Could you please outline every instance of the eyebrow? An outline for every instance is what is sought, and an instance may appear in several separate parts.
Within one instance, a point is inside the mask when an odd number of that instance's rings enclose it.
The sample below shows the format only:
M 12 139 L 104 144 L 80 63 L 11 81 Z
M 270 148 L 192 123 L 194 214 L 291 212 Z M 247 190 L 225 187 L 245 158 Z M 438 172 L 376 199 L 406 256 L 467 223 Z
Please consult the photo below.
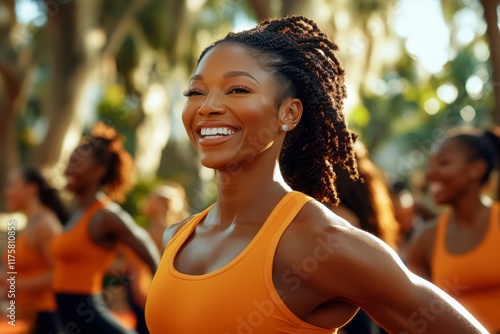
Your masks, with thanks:
M 240 76 L 244 76 L 249 78 L 253 80 L 258 84 L 260 85 L 259 81 L 249 73 L 244 71 L 230 71 L 223 74 L 223 76 L 224 79 L 232 78 Z M 203 75 L 199 74 L 196 74 L 191 77 L 190 82 L 192 81 L 199 80 L 204 80 Z

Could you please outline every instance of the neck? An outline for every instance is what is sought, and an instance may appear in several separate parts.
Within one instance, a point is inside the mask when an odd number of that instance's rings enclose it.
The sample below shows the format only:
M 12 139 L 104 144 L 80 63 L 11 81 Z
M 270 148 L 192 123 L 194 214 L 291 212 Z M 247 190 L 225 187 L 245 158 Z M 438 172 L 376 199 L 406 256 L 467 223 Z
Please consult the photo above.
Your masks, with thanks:
M 99 196 L 100 191 L 100 187 L 96 185 L 97 186 L 91 186 L 80 192 L 75 194 L 76 196 L 76 203 L 78 207 L 84 209 L 90 206 Z
M 275 159 L 272 164 L 257 167 L 247 168 L 242 167 L 238 173 L 217 172 L 217 180 L 218 192 L 216 210 L 221 223 L 228 224 L 237 222 L 248 223 L 263 223 L 272 209 L 287 192 L 292 190 L 285 182 L 281 174 L 278 163 Z
M 42 213 L 46 210 L 45 206 L 37 199 L 33 198 L 27 204 L 23 211 L 23 212 L 26 216 L 28 223 L 33 220 L 33 218 Z
M 488 209 L 481 200 L 480 191 L 467 193 L 459 198 L 456 202 L 451 204 L 453 213 L 454 219 L 457 224 L 470 225 L 475 223 L 477 217 L 483 214 L 485 209 Z

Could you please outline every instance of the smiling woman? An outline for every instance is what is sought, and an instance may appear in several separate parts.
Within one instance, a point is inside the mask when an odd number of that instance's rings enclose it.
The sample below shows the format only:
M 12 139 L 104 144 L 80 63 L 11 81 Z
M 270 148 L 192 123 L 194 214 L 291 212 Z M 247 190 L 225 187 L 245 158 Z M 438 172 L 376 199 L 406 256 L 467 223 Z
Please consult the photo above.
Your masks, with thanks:
M 183 113 L 183 122 L 187 133 L 203 165 L 216 170 L 218 192 L 216 202 L 203 212 L 167 229 L 163 238 L 167 245 L 150 289 L 146 305 L 146 319 L 151 333 L 334 333 L 351 319 L 361 307 L 383 327 L 392 333 L 416 332 L 435 333 L 453 332 L 468 333 L 486 333 L 485 329 L 463 308 L 441 290 L 412 274 L 404 267 L 396 253 L 374 236 L 355 228 L 335 214 L 326 206 L 337 203 L 333 165 L 340 164 L 355 178 L 357 174 L 353 144 L 356 136 L 347 127 L 342 110 L 345 97 L 344 72 L 335 55 L 337 47 L 312 21 L 301 15 L 263 21 L 252 29 L 228 35 L 203 51 L 186 93 L 187 99 Z M 440 312 L 428 318 L 418 311 L 429 307 Z
M 84 138 L 72 154 L 65 172 L 68 182 L 66 188 L 75 195 L 77 207 L 64 232 L 57 236 L 52 243 L 51 248 L 55 263 L 53 284 L 56 294 L 58 310 L 63 326 L 70 333 L 133 333 L 118 322 L 107 309 L 102 296 L 104 275 L 115 258 L 120 244 L 126 245 L 136 255 L 147 264 L 153 273 L 156 269 L 159 254 L 152 240 L 115 201 L 122 201 L 131 185 L 133 166 L 133 160 L 123 146 L 123 139 L 113 128 L 99 121 L 95 126 L 91 135 Z
M 436 145 L 430 157 L 426 175 L 434 202 L 439 205 L 446 205 L 449 209 L 411 240 L 408 252 L 408 265 L 416 273 L 430 280 L 447 291 L 469 310 L 493 333 L 500 333 L 500 320 L 498 316 L 500 308 L 500 263 L 492 256 L 500 252 L 500 202 L 484 201 L 483 192 L 496 166 L 500 152 L 500 138 L 492 131 L 481 131 L 469 128 L 456 128 L 451 131 Z

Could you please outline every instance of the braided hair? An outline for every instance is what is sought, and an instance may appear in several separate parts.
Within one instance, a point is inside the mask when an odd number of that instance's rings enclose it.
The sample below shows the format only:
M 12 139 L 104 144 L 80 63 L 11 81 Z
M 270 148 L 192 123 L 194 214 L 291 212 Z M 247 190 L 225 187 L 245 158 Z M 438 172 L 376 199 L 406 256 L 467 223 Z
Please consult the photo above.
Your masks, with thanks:
M 280 157 L 280 168 L 286 182 L 294 189 L 305 193 L 323 203 L 335 205 L 339 202 L 334 184 L 335 178 L 334 165 L 341 164 L 353 178 L 357 178 L 357 170 L 353 147 L 356 135 L 348 129 L 342 109 L 346 93 L 344 81 L 344 71 L 334 53 L 339 48 L 319 28 L 315 22 L 303 16 L 289 16 L 284 18 L 264 20 L 252 29 L 240 32 L 230 33 L 204 50 L 199 57 L 198 62 L 215 46 L 224 43 L 236 44 L 246 48 L 263 69 L 273 74 L 282 88 L 280 105 L 285 97 L 299 98 L 303 105 L 303 115 L 297 127 L 286 135 Z
M 132 157 L 126 150 L 123 145 L 123 137 L 116 132 L 112 127 L 102 122 L 98 122 L 94 126 L 90 135 L 84 138 L 82 146 L 86 150 L 90 151 L 96 162 L 105 167 L 106 171 L 100 182 L 108 196 L 113 200 L 121 203 L 125 200 L 125 196 L 132 187 L 132 177 L 134 169 L 134 163 Z
M 35 184 L 37 187 L 37 198 L 41 203 L 52 211 L 53 211 L 63 225 L 68 221 L 69 217 L 68 211 L 60 197 L 56 189 L 50 186 L 45 178 L 40 171 L 34 168 L 27 167 L 20 170 L 21 174 L 26 184 Z
M 479 160 L 484 160 L 487 167 L 480 181 L 481 185 L 486 184 L 489 180 L 492 173 L 499 161 L 500 157 L 500 143 L 499 130 L 498 128 L 494 128 L 483 130 L 476 129 L 465 126 L 449 130 L 447 134 L 446 139 L 458 141 L 467 151 L 470 161 Z

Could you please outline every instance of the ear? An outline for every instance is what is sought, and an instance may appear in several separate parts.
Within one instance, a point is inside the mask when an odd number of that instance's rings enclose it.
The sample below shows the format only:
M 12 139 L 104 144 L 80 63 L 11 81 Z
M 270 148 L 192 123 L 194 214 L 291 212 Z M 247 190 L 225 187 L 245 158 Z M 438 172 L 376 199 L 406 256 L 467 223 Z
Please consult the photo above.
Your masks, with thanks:
M 93 170 L 93 174 L 94 174 L 96 179 L 100 182 L 104 177 L 106 172 L 106 170 L 105 166 L 100 163 L 95 163 L 95 166 Z
M 303 106 L 301 100 L 297 98 L 290 98 L 282 103 L 279 110 L 279 121 L 281 125 L 285 125 L 288 127 L 288 131 L 292 130 L 296 127 L 300 120 L 302 115 L 303 110 Z
M 484 175 L 485 175 L 487 168 L 487 162 L 482 159 L 477 159 L 469 163 L 470 164 L 468 170 L 469 176 L 475 181 L 476 181 L 480 182 Z

